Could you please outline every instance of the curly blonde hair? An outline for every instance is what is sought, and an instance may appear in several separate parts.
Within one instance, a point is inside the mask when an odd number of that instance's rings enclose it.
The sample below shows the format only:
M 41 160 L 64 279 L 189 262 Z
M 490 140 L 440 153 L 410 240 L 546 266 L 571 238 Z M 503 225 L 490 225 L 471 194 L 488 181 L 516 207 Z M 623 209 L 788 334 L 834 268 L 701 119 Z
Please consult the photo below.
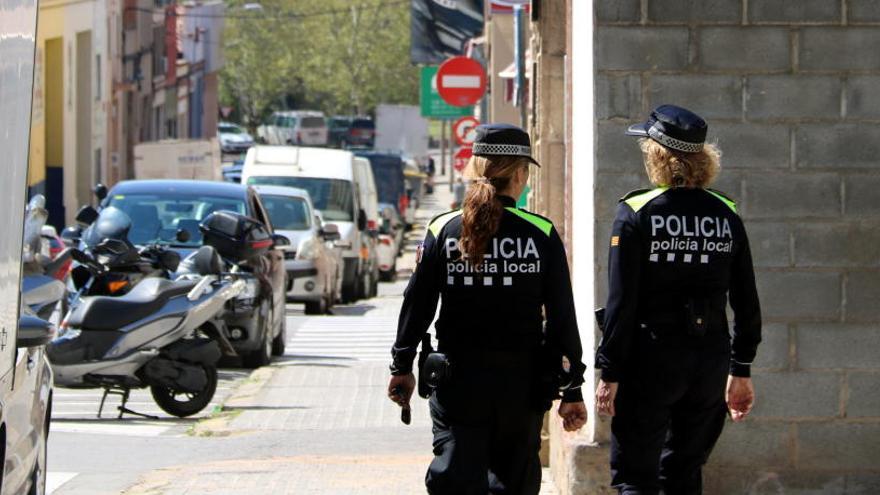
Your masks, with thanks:
M 643 138 L 638 141 L 643 153 L 645 166 L 648 177 L 654 185 L 672 187 L 705 188 L 714 182 L 721 169 L 720 162 L 721 152 L 716 145 L 707 143 L 703 147 L 702 151 L 695 153 L 685 153 L 668 148 L 649 138 Z

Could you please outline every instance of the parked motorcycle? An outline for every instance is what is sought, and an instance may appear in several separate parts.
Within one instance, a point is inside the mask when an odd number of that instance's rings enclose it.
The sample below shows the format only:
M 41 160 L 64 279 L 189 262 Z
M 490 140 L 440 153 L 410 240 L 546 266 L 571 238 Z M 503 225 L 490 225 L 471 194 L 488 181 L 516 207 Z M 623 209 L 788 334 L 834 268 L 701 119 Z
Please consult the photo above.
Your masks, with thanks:
M 30 309 L 33 314 L 46 321 L 52 320 L 53 314 L 57 314 L 54 323 L 59 324 L 61 317 L 66 312 L 65 285 L 57 276 L 64 266 L 70 262 L 70 253 L 63 252 L 56 254 L 54 259 L 49 256 L 49 252 L 43 232 L 48 215 L 45 205 L 45 198 L 41 195 L 36 195 L 29 202 L 25 211 L 22 275 L 22 303 Z
M 123 295 L 88 295 L 111 288 L 114 272 L 122 268 L 151 266 L 164 258 L 158 247 L 154 247 L 155 260 L 147 260 L 127 239 L 130 222 L 124 212 L 106 207 L 83 235 L 84 250 L 70 249 L 77 264 L 75 278 L 89 277 L 75 282 L 77 290 L 71 301 L 71 309 L 63 322 L 59 337 L 48 346 L 48 354 L 55 376 L 56 385 L 73 388 L 104 388 L 104 394 L 98 412 L 100 418 L 107 395 L 119 395 L 123 401 L 118 413 L 145 416 L 126 407 L 131 389 L 149 387 L 156 403 L 167 413 L 181 418 L 196 414 L 211 402 L 217 386 L 216 364 L 223 351 L 235 353 L 221 330 L 223 323 L 219 317 L 226 303 L 244 290 L 246 274 L 225 270 L 224 264 L 213 245 L 204 245 L 176 267 L 181 275 L 175 280 L 157 276 L 141 276 L 134 270 L 123 272 L 124 277 L 140 277 Z

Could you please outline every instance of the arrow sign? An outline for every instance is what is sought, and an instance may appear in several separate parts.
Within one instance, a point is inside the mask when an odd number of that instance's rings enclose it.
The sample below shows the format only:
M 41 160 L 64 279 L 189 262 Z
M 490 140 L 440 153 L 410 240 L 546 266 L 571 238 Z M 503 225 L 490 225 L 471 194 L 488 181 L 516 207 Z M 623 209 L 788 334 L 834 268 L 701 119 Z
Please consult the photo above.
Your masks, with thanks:
M 458 150 L 454 156 L 453 166 L 456 171 L 461 172 L 463 171 L 470 159 L 472 155 L 472 149 L 469 147 L 463 147 Z
M 473 59 L 459 56 L 451 58 L 444 62 L 439 68 L 437 75 L 437 89 L 440 97 L 450 105 L 460 107 L 473 105 L 483 97 L 486 87 L 486 74 L 481 64 Z
M 469 116 L 467 117 L 463 117 L 455 122 L 453 125 L 453 133 L 457 143 L 461 146 L 470 147 L 474 142 L 476 138 L 476 127 L 481 123 L 476 118 Z

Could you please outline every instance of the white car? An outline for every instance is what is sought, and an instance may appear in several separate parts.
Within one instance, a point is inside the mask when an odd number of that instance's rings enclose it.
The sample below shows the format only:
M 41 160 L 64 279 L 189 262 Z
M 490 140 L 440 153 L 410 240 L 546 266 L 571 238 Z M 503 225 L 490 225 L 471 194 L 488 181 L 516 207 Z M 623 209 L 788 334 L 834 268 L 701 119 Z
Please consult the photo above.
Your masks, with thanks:
M 326 146 L 328 142 L 328 128 L 324 114 L 319 111 L 280 111 L 272 114 L 270 121 L 258 128 L 258 137 L 267 144 L 281 145 Z
M 218 126 L 218 137 L 222 153 L 235 154 L 240 154 L 244 153 L 255 144 L 251 135 L 243 128 L 236 124 L 225 122 L 220 122 Z
M 340 238 L 338 227 L 333 224 L 320 224 L 317 218 L 308 192 L 302 189 L 282 186 L 259 185 L 254 186 L 267 212 L 276 233 L 285 236 L 291 241 L 290 246 L 284 247 L 285 268 L 288 276 L 287 297 L 288 302 L 305 303 L 305 314 L 325 314 L 339 298 L 342 270 L 338 262 L 339 258 L 327 241 L 334 241 Z
M 379 206 L 382 219 L 377 240 L 377 247 L 376 247 L 380 281 L 393 281 L 396 277 L 397 268 L 396 265 L 396 259 L 400 253 L 403 240 L 403 236 L 404 226 L 394 206 L 386 203 L 380 203 Z

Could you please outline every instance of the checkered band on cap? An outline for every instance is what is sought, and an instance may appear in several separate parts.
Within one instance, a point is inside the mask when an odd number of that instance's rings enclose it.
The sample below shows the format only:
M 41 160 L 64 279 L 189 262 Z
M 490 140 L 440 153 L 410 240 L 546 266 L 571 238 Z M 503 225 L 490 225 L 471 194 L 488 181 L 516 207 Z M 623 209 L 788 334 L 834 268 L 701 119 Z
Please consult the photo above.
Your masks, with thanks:
M 693 143 L 684 141 L 668 136 L 652 126 L 648 128 L 648 133 L 651 138 L 665 146 L 680 151 L 690 153 L 696 153 L 702 151 L 703 147 L 703 143 Z
M 520 156 L 531 157 L 530 147 L 526 146 L 511 144 L 501 144 L 475 143 L 473 145 L 472 151 L 474 155 L 516 155 Z

